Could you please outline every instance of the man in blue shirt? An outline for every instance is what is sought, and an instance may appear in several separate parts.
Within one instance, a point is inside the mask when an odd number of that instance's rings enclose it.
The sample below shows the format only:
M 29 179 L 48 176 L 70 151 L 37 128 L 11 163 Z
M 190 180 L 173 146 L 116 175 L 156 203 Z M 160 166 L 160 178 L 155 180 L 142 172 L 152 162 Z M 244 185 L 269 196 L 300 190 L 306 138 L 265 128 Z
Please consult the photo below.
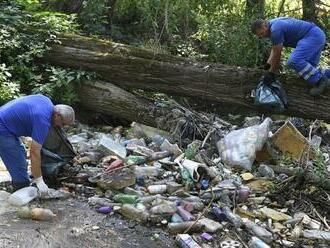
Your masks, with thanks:
M 31 137 L 32 141 L 30 149 L 31 169 L 32 175 L 37 186 L 41 194 L 47 194 L 48 188 L 43 179 L 41 171 L 41 148 L 48 134 L 49 129 L 51 125 L 60 127 L 74 123 L 75 115 L 73 108 L 67 105 L 54 105 L 48 97 L 39 94 L 35 95 L 25 96 L 11 101 L 7 103 L 0 108 L 0 155 L 12 178 L 12 184 L 15 190 L 31 185 L 27 171 L 26 153 L 24 147 L 19 138 L 21 136 Z
M 310 95 L 315 96 L 323 93 L 326 87 L 330 85 L 330 69 L 323 69 L 317 68 L 320 60 L 321 53 L 324 48 L 326 40 L 325 34 L 319 27 L 312 23 L 293 18 L 281 17 L 266 21 L 268 20 L 257 20 L 252 23 L 251 30 L 254 34 L 261 38 L 270 38 L 272 42 L 272 49 L 269 57 L 266 63 L 270 66 L 268 77 L 273 77 L 274 73 L 278 73 L 280 66 L 280 60 L 283 47 L 290 47 L 295 48 L 288 59 L 287 64 L 298 73 L 298 75 L 310 83 L 313 87 L 310 91 Z

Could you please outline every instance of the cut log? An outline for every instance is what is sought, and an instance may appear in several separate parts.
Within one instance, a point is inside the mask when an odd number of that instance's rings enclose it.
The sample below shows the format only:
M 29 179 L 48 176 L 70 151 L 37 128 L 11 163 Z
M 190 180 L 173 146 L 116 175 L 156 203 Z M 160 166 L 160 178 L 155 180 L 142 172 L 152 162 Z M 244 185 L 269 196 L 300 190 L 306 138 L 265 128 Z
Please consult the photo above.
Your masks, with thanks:
M 92 111 L 95 113 L 101 113 L 112 116 L 114 118 L 126 120 L 131 122 L 135 121 L 143 123 L 152 126 L 156 126 L 156 123 L 154 114 L 156 113 L 154 107 L 153 109 L 152 103 L 145 99 L 137 96 L 129 92 L 124 90 L 119 87 L 109 83 L 98 81 L 93 82 L 89 81 L 84 81 L 83 83 L 76 87 L 77 93 L 81 100 L 80 105 L 84 108 Z
M 212 63 L 205 63 L 163 54 L 157 54 L 152 51 L 116 43 L 78 36 L 67 36 L 61 39 L 62 45 L 54 45 L 52 50 L 44 57 L 44 61 L 51 64 L 66 67 L 79 68 L 96 72 L 105 80 L 122 87 L 131 87 L 174 95 L 197 98 L 202 100 L 233 105 L 257 110 L 249 96 L 251 91 L 256 85 L 263 71 L 254 69 L 244 68 Z M 284 113 L 288 115 L 322 119 L 330 122 L 330 113 L 328 109 L 330 97 L 330 91 L 320 97 L 314 98 L 308 95 L 309 86 L 306 82 L 294 77 L 286 77 L 282 79 L 290 101 L 289 109 Z

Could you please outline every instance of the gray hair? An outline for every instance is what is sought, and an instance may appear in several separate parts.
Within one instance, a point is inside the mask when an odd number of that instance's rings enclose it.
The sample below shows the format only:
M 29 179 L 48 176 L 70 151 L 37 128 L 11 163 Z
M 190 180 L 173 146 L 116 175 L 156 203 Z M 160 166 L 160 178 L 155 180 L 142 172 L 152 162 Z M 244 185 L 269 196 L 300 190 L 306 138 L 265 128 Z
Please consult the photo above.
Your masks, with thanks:
M 266 24 L 268 24 L 268 21 L 266 20 L 260 19 L 256 19 L 258 20 L 253 21 L 251 24 L 250 28 L 252 33 L 256 34 L 257 30 L 259 30 Z
M 54 111 L 61 115 L 63 119 L 64 119 L 70 123 L 72 124 L 75 120 L 75 113 L 72 107 L 68 105 L 60 104 L 54 106 Z

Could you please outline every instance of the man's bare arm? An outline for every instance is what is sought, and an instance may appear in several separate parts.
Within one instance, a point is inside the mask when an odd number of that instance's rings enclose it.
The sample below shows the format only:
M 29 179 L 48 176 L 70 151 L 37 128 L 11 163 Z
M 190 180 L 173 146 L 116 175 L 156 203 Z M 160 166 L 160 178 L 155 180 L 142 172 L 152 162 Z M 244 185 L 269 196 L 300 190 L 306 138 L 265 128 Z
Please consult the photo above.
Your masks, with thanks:
M 282 45 L 276 45 L 272 47 L 271 53 L 268 60 L 267 61 L 268 65 L 269 63 L 271 67 L 270 67 L 269 71 L 274 73 L 278 73 L 278 72 L 280 68 L 280 64 L 281 54 L 283 47 Z
M 41 167 L 41 149 L 42 145 L 33 140 L 32 139 L 30 150 L 31 168 L 32 174 L 35 179 L 38 178 L 42 176 Z

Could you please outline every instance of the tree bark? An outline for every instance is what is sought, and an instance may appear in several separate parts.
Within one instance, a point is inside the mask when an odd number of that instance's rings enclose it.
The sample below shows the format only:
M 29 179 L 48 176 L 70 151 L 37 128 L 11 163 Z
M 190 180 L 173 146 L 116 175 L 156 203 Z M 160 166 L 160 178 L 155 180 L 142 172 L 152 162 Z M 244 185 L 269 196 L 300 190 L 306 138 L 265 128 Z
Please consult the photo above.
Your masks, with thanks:
M 111 31 L 112 25 L 114 13 L 114 11 L 117 0 L 107 0 L 106 4 L 107 10 L 107 19 L 108 21 L 107 25 L 107 29 L 110 33 Z
M 96 81 L 95 82 L 89 81 L 85 81 L 75 88 L 81 100 L 80 104 L 83 108 L 94 112 L 95 113 L 102 113 L 111 116 L 116 119 L 122 120 L 126 120 L 131 122 L 136 121 L 147 125 L 158 126 L 155 120 L 156 116 L 156 112 L 151 103 L 147 100 L 141 97 L 139 97 L 108 82 Z
M 205 63 L 174 56 L 153 53 L 152 51 L 116 43 L 78 36 L 67 36 L 61 40 L 62 45 L 54 45 L 52 50 L 43 58 L 44 62 L 59 66 L 84 69 L 96 72 L 104 79 L 121 87 L 137 88 L 157 92 L 161 92 L 173 95 L 193 97 L 205 101 L 215 102 L 219 104 L 224 103 L 235 106 L 258 110 L 249 96 L 255 87 L 263 71 L 254 69 L 236 67 L 213 63 Z M 295 77 L 282 77 L 281 79 L 289 97 L 290 106 L 284 114 L 288 115 L 322 119 L 330 122 L 330 114 L 328 110 L 330 101 L 330 90 L 320 97 L 314 98 L 308 95 L 310 86 L 305 82 Z
M 302 1 L 303 9 L 303 19 L 309 21 L 316 23 L 317 23 L 316 6 L 315 0 L 304 0 Z
M 82 8 L 83 0 L 48 0 L 44 2 L 43 7 L 50 10 L 61 12 L 69 14 L 75 13 L 79 13 L 80 12 Z
M 253 17 L 256 18 L 264 18 L 265 0 L 247 0 L 246 3 L 246 8 L 245 10 L 248 15 Z

